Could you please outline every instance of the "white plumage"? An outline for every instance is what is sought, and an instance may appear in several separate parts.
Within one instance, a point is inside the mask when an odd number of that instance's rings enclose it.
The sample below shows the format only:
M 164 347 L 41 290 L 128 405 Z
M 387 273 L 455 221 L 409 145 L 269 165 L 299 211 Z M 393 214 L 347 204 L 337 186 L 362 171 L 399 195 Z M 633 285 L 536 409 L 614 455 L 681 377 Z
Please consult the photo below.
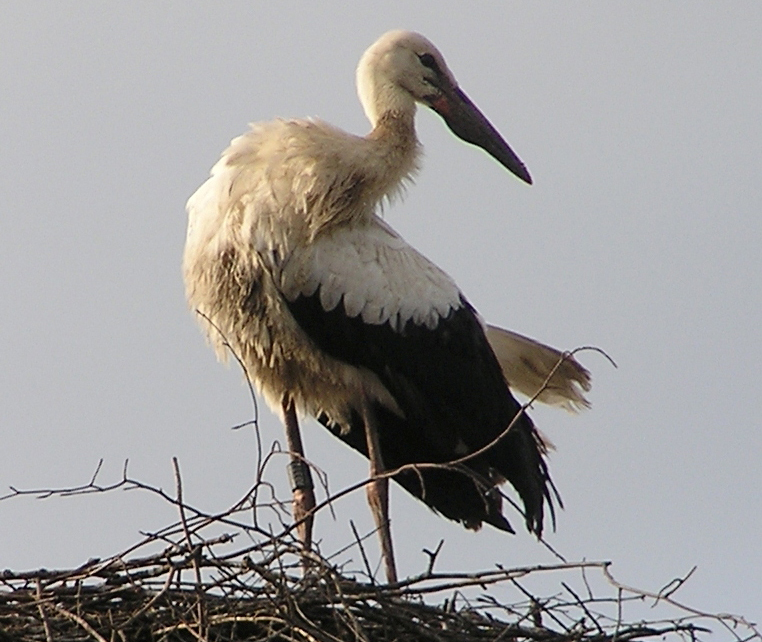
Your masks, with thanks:
M 458 87 L 439 52 L 421 35 L 400 31 L 387 33 L 365 53 L 358 68 L 358 94 L 374 129 L 367 137 L 353 136 L 318 120 L 278 120 L 258 124 L 231 142 L 209 178 L 188 201 L 189 224 L 183 267 L 188 301 L 210 321 L 202 321 L 219 357 L 225 358 L 225 342 L 235 351 L 271 407 L 282 413 L 287 430 L 296 431 L 295 411 L 316 417 L 345 441 L 371 459 L 372 473 L 410 463 L 444 463 L 489 444 L 520 414 L 509 434 L 488 452 L 454 469 L 395 476 L 397 481 L 436 510 L 473 528 L 485 521 L 509 531 L 495 486 L 508 478 L 524 500 L 528 528 L 540 534 L 544 504 L 552 499 L 541 439 L 506 387 L 506 380 L 524 391 L 550 371 L 558 351 L 498 329 L 489 329 L 489 347 L 484 326 L 452 279 L 408 244 L 376 214 L 382 200 L 393 197 L 419 166 L 420 147 L 413 128 L 417 101 L 436 110 L 459 137 L 482 147 L 523 180 L 532 182 L 521 161 Z M 587 405 L 579 390 L 589 388 L 588 374 L 575 361 L 568 362 L 554 377 L 554 393 L 545 399 L 575 407 Z M 369 485 L 369 494 L 380 529 L 389 579 L 396 577 L 387 526 L 385 481 Z M 309 525 L 301 535 L 309 543 Z M 308 497 L 301 514 L 310 509 Z

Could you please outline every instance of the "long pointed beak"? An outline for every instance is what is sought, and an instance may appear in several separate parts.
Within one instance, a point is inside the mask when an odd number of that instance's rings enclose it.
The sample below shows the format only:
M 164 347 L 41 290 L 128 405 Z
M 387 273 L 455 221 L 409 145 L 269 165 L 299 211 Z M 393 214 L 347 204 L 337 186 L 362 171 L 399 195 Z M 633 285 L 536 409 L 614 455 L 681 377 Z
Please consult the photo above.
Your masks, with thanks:
M 531 185 L 532 179 L 525 165 L 513 151 L 500 134 L 468 97 L 459 87 L 446 89 L 438 98 L 428 102 L 429 106 L 441 116 L 454 134 L 463 140 L 482 148 L 516 176 Z

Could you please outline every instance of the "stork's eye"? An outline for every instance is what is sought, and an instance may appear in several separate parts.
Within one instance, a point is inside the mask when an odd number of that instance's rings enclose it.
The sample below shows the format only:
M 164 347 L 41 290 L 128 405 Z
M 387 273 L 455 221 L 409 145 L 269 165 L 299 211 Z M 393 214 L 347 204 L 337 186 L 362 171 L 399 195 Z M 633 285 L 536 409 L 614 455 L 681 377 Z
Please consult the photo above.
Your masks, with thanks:
M 434 57 L 429 53 L 426 53 L 419 55 L 419 59 L 422 65 L 426 67 L 435 71 L 438 71 L 437 63 Z

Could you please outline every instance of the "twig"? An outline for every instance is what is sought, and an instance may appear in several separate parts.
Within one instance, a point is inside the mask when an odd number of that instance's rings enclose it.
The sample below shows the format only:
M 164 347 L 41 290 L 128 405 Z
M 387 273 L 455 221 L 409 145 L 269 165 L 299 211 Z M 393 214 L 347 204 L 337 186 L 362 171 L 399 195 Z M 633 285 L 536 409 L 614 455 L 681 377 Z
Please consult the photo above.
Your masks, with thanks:
M 47 615 L 45 611 L 42 597 L 41 584 L 41 578 L 36 578 L 36 586 L 37 606 L 43 625 L 45 634 L 46 642 L 53 642 L 53 638 L 51 633 L 50 626 Z
M 375 579 L 373 573 L 371 569 L 370 564 L 360 537 L 353 520 L 349 521 L 352 532 L 355 538 L 355 541 L 360 551 L 361 555 L 366 571 L 368 578 L 371 583 L 375 583 Z
M 218 333 L 221 338 L 223 345 L 235 359 L 244 374 L 253 408 L 253 419 L 233 427 L 233 429 L 237 429 L 247 425 L 253 425 L 257 444 L 257 480 L 261 479 L 262 469 L 262 456 L 263 450 L 259 425 L 259 420 L 258 405 L 254 386 L 251 377 L 243 360 L 228 340 L 226 336 L 220 328 L 214 323 L 210 317 L 200 310 L 196 308 L 195 312 L 202 318 Z
M 82 617 L 70 612 L 57 604 L 54 603 L 50 606 L 60 613 L 65 617 L 75 622 L 80 626 L 92 637 L 98 642 L 107 642 L 107 640 L 102 636 Z
M 194 546 L 185 513 L 185 506 L 183 502 L 182 485 L 182 480 L 177 457 L 172 458 L 176 484 L 177 503 L 179 511 L 187 546 L 193 561 L 196 583 L 196 590 L 198 597 L 196 613 L 197 612 L 198 639 L 205 642 L 205 633 L 206 629 L 204 605 L 202 597 L 204 592 L 202 584 L 202 580 L 199 562 L 199 556 L 201 552 L 200 546 Z
M 428 550 L 424 548 L 423 552 L 429 556 L 429 562 L 427 570 L 425 574 L 428 575 L 432 575 L 434 566 L 437 558 L 444 544 L 444 539 L 441 539 L 433 552 Z
M 561 582 L 562 586 L 572 595 L 576 602 L 584 612 L 593 625 L 596 627 L 601 636 L 606 636 L 605 632 L 597 620 L 589 610 L 587 606 L 579 596 L 566 582 Z
M 698 567 L 694 565 L 688 573 L 684 577 L 673 579 L 658 592 L 658 597 L 655 603 L 660 599 L 668 598 L 680 589 L 693 574 L 697 569 Z

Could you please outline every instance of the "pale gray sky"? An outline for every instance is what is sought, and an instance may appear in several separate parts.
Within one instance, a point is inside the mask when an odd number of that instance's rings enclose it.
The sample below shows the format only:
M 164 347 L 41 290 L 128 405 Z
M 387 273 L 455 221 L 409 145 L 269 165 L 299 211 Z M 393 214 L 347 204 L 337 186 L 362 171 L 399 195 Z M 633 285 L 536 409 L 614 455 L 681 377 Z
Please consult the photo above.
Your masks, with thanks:
M 217 365 L 185 305 L 179 266 L 185 231 L 184 202 L 205 178 L 225 144 L 254 120 L 313 114 L 358 134 L 368 127 L 354 94 L 354 68 L 363 50 L 389 28 L 417 29 L 438 45 L 461 84 L 528 165 L 536 185 L 525 187 L 483 153 L 457 141 L 433 113 L 420 113 L 419 132 L 427 153 L 423 172 L 403 203 L 388 210 L 386 219 L 454 278 L 487 319 L 565 349 L 594 343 L 618 361 L 618 370 L 593 353 L 580 358 L 594 373 L 593 410 L 578 416 L 537 408 L 533 417 L 558 446 L 550 465 L 567 507 L 549 541 L 569 558 L 610 559 L 620 580 L 652 589 L 698 565 L 681 598 L 699 608 L 738 612 L 762 621 L 762 444 L 759 383 L 762 373 L 762 122 L 761 3 L 385 3 L 238 2 L 112 3 L 4 2 L 0 7 L 0 379 L 0 488 L 62 486 L 85 482 L 104 457 L 103 481 L 117 480 L 127 457 L 133 477 L 172 489 L 171 456 L 180 457 L 188 501 L 214 511 L 238 499 L 252 479 L 253 433 L 228 429 L 250 416 L 250 401 L 238 371 Z M 61 567 L 117 552 L 146 531 L 173 520 L 173 511 L 141 494 L 37 501 L 18 499 L 0 504 L 0 568 Z M 549 555 L 526 534 L 468 533 L 395 490 L 391 512 L 402 574 L 419 572 L 427 561 L 420 550 L 446 538 L 441 568 L 470 569 L 551 561 Z M 307 454 L 330 473 L 334 490 L 364 477 L 367 466 L 321 428 L 309 422 L 304 428 Z M 349 518 L 369 529 L 372 522 L 361 493 L 340 504 L 336 523 L 322 515 L 315 530 L 328 551 L 350 541 Z M 281 438 L 280 423 L 263 410 L 264 438 Z

